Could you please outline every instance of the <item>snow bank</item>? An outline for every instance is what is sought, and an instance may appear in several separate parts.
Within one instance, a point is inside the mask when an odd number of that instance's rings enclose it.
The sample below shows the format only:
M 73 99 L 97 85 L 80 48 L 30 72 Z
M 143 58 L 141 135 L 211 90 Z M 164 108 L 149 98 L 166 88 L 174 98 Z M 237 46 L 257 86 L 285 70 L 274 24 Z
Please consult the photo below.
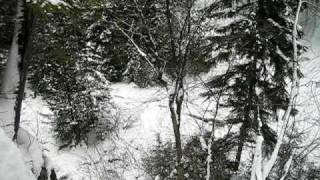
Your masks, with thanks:
M 35 178 L 32 174 L 30 170 L 27 168 L 23 160 L 21 153 L 14 143 L 10 140 L 1 128 L 0 129 L 0 179 L 3 180 L 35 180 Z

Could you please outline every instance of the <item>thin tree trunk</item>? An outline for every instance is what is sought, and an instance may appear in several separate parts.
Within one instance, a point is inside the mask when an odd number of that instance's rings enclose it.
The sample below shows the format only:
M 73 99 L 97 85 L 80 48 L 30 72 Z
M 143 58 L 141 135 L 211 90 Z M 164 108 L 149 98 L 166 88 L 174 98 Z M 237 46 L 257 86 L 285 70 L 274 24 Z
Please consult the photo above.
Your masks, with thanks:
M 176 149 L 176 164 L 177 176 L 177 180 L 183 180 L 184 178 L 184 174 L 182 158 L 183 154 L 181 140 L 180 128 L 181 120 L 182 105 L 184 96 L 183 81 L 184 75 L 184 66 L 182 62 L 179 65 L 180 68 L 178 68 L 179 70 L 178 77 L 177 77 L 175 85 L 174 90 L 169 96 L 169 108 L 170 110 L 172 123 L 174 132 Z
M 293 48 L 294 52 L 293 53 L 294 55 L 292 63 L 293 71 L 293 81 L 291 85 L 291 90 L 289 100 L 289 104 L 287 109 L 285 113 L 282 118 L 282 122 L 283 122 L 277 142 L 269 160 L 265 165 L 263 173 L 264 179 L 266 179 L 271 170 L 275 163 L 281 146 L 283 141 L 284 136 L 287 124 L 289 123 L 291 111 L 292 111 L 292 106 L 294 105 L 294 101 L 298 93 L 298 77 L 297 73 L 298 59 L 297 39 L 297 35 L 298 33 L 297 28 L 299 20 L 299 17 L 303 1 L 299 0 L 299 3 L 296 14 L 292 37 L 293 39 Z
M 182 149 L 180 129 L 182 105 L 184 96 L 184 86 L 183 82 L 185 75 L 185 69 L 186 59 L 177 57 L 176 52 L 175 37 L 173 29 L 172 18 L 171 12 L 170 9 L 170 4 L 171 6 L 170 0 L 166 0 L 166 12 L 167 24 L 169 29 L 169 33 L 171 50 L 171 60 L 174 62 L 178 62 L 177 68 L 176 71 L 177 74 L 173 92 L 170 92 L 169 97 L 169 107 L 171 115 L 172 124 L 174 132 L 176 149 L 176 160 L 177 180 L 184 180 L 184 172 L 182 159 L 183 153 Z
M 254 157 L 252 167 L 251 173 L 251 177 L 250 180 L 263 180 L 262 169 L 262 144 L 264 140 L 263 136 L 259 133 L 257 136 L 256 140 L 256 144 Z
M 17 9 L 15 22 L 14 33 L 5 71 L 2 83 L 1 89 L 0 106 L 3 111 L 1 115 L 4 117 L 1 123 L 5 125 L 5 130 L 9 137 L 13 137 L 14 140 L 16 140 L 18 131 L 20 124 L 20 118 L 22 102 L 23 99 L 27 73 L 28 62 L 31 57 L 31 53 L 33 21 L 33 14 L 32 9 L 27 8 L 26 0 L 17 0 Z
M 235 166 L 234 171 L 238 171 L 240 166 L 241 158 L 244 145 L 246 137 L 245 138 L 247 129 L 245 124 L 243 124 L 240 129 L 239 140 L 236 156 L 236 161 L 234 162 L 236 162 Z
M 180 109 L 179 111 L 179 105 L 181 109 L 182 102 L 183 100 L 181 99 L 183 95 L 183 88 L 178 85 L 176 85 L 175 92 L 171 93 L 169 99 L 169 105 L 171 116 L 172 123 L 174 132 L 176 149 L 176 156 L 177 176 L 177 180 L 183 180 L 183 174 L 182 153 L 181 136 L 180 131 L 181 111 Z M 179 83 L 177 79 L 177 84 Z
M 222 90 L 221 93 L 219 93 L 216 104 L 216 107 L 212 121 L 211 133 L 208 142 L 207 149 L 206 168 L 206 180 L 214 180 L 214 172 L 211 172 L 211 164 L 213 161 L 212 151 L 214 143 L 215 137 L 215 126 L 216 120 L 218 113 L 220 105 L 220 101 L 222 94 Z
M 207 155 L 208 153 L 206 160 L 206 164 L 207 162 L 206 167 L 207 165 L 206 170 L 206 180 L 214 179 L 213 178 L 212 174 L 211 176 L 211 171 L 212 155 L 212 149 L 214 137 L 210 137 L 212 138 L 209 138 L 207 149 Z M 212 134 L 214 134 L 213 132 Z
M 294 24 L 292 36 L 293 40 L 293 52 L 294 56 L 292 61 L 293 75 L 290 93 L 289 100 L 288 108 L 287 109 L 282 117 L 282 124 L 276 145 L 268 161 L 262 166 L 262 161 L 263 160 L 259 159 L 261 153 L 260 150 L 262 145 L 263 139 L 263 137 L 259 134 L 257 135 L 256 146 L 255 158 L 253 164 L 251 175 L 251 180 L 265 180 L 268 176 L 277 159 L 280 148 L 283 142 L 283 140 L 285 133 L 286 128 L 289 123 L 291 111 L 294 104 L 295 99 L 298 93 L 298 76 L 297 72 L 298 60 L 297 35 L 298 33 L 297 28 L 299 20 L 299 17 L 301 9 L 303 2 L 302 0 L 299 0 L 299 4 L 297 10 Z
M 20 68 L 19 70 L 20 72 L 18 92 L 15 107 L 15 116 L 14 129 L 14 133 L 13 140 L 16 140 L 18 133 L 18 132 L 20 125 L 21 109 L 22 105 L 22 101 L 24 97 L 25 84 L 26 84 L 28 68 L 28 64 L 31 58 L 32 50 L 32 35 L 34 20 L 34 16 L 32 8 L 28 8 L 26 3 L 24 3 L 25 8 L 25 12 L 24 29 L 23 27 L 24 32 L 23 41 L 22 55 L 21 57 L 22 61 L 20 64 Z
M 244 110 L 244 119 L 243 123 L 240 128 L 239 141 L 236 157 L 235 171 L 239 171 L 241 159 L 243 148 L 246 142 L 247 134 L 248 129 L 252 123 L 252 121 L 260 123 L 258 118 L 257 113 L 259 113 L 254 103 L 254 102 L 258 102 L 254 99 L 255 97 L 254 95 L 257 93 L 255 89 L 256 87 L 257 78 L 256 69 L 257 60 L 254 60 L 254 62 L 252 65 L 251 75 L 250 82 L 251 83 L 249 88 L 248 105 Z M 252 111 L 254 111 L 254 116 L 253 120 L 249 120 L 251 119 L 250 116 Z

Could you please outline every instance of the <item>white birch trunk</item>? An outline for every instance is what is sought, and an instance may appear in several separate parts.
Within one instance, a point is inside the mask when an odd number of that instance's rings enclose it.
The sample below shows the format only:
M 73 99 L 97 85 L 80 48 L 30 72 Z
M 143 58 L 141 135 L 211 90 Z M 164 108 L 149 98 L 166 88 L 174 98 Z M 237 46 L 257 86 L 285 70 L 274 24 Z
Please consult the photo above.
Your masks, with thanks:
M 21 61 L 21 57 L 19 54 L 19 50 L 18 37 L 22 27 L 22 23 L 23 11 L 22 13 L 23 5 L 23 0 L 17 0 L 17 11 L 15 19 L 14 35 L 13 36 L 11 47 L 9 51 L 9 55 L 3 77 L 0 93 L 1 94 L 0 99 L 0 124 L 1 126 L 7 134 L 9 138 L 12 138 L 14 134 L 14 125 L 15 113 L 14 109 L 17 95 L 16 93 L 18 89 L 19 85 L 20 76 L 19 69 L 19 65 Z
M 267 162 L 264 167 L 263 175 L 264 179 L 266 179 L 275 163 L 278 156 L 279 151 L 282 144 L 286 128 L 290 120 L 290 116 L 293 104 L 298 93 L 298 78 L 297 71 L 298 59 L 297 38 L 297 33 L 298 35 L 297 29 L 301 8 L 303 1 L 299 0 L 299 3 L 298 8 L 296 13 L 295 22 L 294 24 L 292 36 L 293 40 L 293 45 L 294 55 L 292 64 L 293 70 L 293 81 L 291 85 L 291 89 L 288 108 L 282 118 L 282 124 L 281 128 L 276 145 L 269 160 Z
M 261 180 L 263 179 L 262 174 L 262 146 L 264 139 L 262 135 L 258 135 L 256 139 L 256 144 L 254 157 L 252 167 L 251 176 L 250 180 Z
M 207 156 L 206 161 L 207 165 L 206 169 L 207 167 L 206 174 L 207 172 L 206 176 L 206 180 L 210 180 L 211 175 L 211 169 L 212 155 L 212 151 L 211 146 L 212 148 L 212 142 L 213 144 L 212 140 L 213 134 L 209 139 L 208 141 L 207 150 L 208 155 Z M 212 180 L 213 178 L 213 177 L 211 178 Z
M 290 94 L 289 99 L 289 104 L 287 109 L 282 117 L 282 123 L 280 131 L 278 135 L 278 139 L 274 149 L 269 159 L 263 166 L 261 154 L 261 150 L 263 139 L 264 138 L 260 135 L 257 136 L 256 145 L 255 155 L 253 163 L 251 176 L 251 180 L 265 180 L 268 176 L 272 168 L 276 162 L 280 148 L 283 142 L 284 137 L 286 128 L 290 121 L 290 116 L 295 99 L 298 93 L 298 79 L 297 70 L 298 60 L 297 37 L 297 33 L 298 35 L 297 29 L 301 8 L 303 1 L 299 0 L 298 8 L 296 14 L 295 21 L 292 34 L 294 55 L 292 63 L 293 71 L 293 80 L 291 86 Z M 292 160 L 289 159 L 290 165 Z M 290 168 L 286 168 L 287 172 Z

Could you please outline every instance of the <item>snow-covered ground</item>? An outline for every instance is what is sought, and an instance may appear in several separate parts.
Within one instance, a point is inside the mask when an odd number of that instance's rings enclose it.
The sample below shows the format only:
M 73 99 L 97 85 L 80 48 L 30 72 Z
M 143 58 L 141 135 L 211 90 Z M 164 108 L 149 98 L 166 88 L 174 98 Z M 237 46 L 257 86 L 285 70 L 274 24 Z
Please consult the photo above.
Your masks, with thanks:
M 119 83 L 111 85 L 111 93 L 114 103 L 119 109 L 121 121 L 121 127 L 117 136 L 112 136 L 107 140 L 99 145 L 88 148 L 84 145 L 76 148 L 59 150 L 58 144 L 55 140 L 53 130 L 52 132 L 53 115 L 44 101 L 39 97 L 33 99 L 31 91 L 27 93 L 28 95 L 23 105 L 22 116 L 22 126 L 34 135 L 43 146 L 45 153 L 50 159 L 50 166 L 56 169 L 58 177 L 66 176 L 73 180 L 102 179 L 106 177 L 104 172 L 112 173 L 114 169 L 122 176 L 113 178 L 131 180 L 138 179 L 143 180 L 148 178 L 141 169 L 140 160 L 156 142 L 156 137 L 158 134 L 164 139 L 173 138 L 173 134 L 168 106 L 168 95 L 166 90 L 155 87 L 142 89 L 133 84 Z M 318 128 L 320 124 L 312 124 L 317 122 L 320 112 L 318 104 L 319 86 L 318 79 L 320 82 L 320 64 L 318 58 L 301 64 L 305 76 L 301 82 L 301 86 L 297 108 L 301 111 L 297 119 L 308 123 L 303 123 L 303 129 L 310 132 L 315 137 L 320 137 L 316 132 L 320 132 Z M 204 128 L 203 124 L 190 118 L 188 114 L 197 114 L 202 116 L 206 108 L 213 105 L 198 96 L 204 89 L 198 87 L 199 80 L 191 80 L 188 84 L 188 93 L 186 99 L 185 109 L 181 126 L 182 137 L 187 137 L 199 133 L 200 128 Z
M 66 176 L 74 180 L 87 179 L 90 177 L 95 180 L 104 175 L 95 174 L 100 168 L 94 167 L 103 161 L 109 162 L 111 158 L 126 156 L 126 161 L 119 163 L 107 163 L 102 165 L 111 169 L 117 165 L 117 171 L 123 175 L 119 178 L 129 180 L 138 178 L 142 180 L 146 178 L 141 170 L 140 159 L 155 143 L 158 134 L 164 139 L 173 138 L 173 134 L 168 106 L 168 95 L 166 91 L 157 87 L 142 89 L 133 84 L 118 83 L 111 86 L 111 93 L 114 103 L 119 109 L 121 121 L 121 127 L 117 136 L 112 136 L 104 142 L 98 145 L 88 148 L 84 146 L 71 149 L 65 149 L 58 151 L 59 147 L 54 138 L 54 134 L 52 130 L 53 114 L 41 97 L 33 98 L 32 94 L 29 90 L 26 100 L 24 101 L 22 113 L 22 126 L 34 135 L 43 146 L 45 153 L 50 159 L 50 166 L 55 168 L 59 177 Z M 190 83 L 190 90 L 187 99 L 189 105 L 185 107 L 186 111 L 181 125 L 183 137 L 191 136 L 198 132 L 202 124 L 188 117 L 188 113 L 198 114 L 204 111 L 206 102 L 202 99 L 194 95 L 189 94 L 195 92 L 199 93 L 200 90 Z M 112 148 L 116 148 L 116 152 L 111 153 Z
M 35 178 L 29 169 L 26 167 L 25 162 L 22 155 L 20 151 L 14 143 L 7 136 L 4 131 L 0 127 L 0 179 L 3 180 L 35 180 Z

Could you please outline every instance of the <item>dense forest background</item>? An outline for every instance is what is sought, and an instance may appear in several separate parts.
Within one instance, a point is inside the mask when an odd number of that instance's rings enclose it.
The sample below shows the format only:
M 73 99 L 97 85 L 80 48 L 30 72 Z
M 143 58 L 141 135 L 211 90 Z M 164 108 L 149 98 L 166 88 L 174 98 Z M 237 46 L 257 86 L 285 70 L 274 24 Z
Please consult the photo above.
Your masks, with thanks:
M 320 82 L 319 76 L 320 36 L 320 0 L 301 1 L 283 0 L 214 0 L 66 0 L 54 1 L 40 0 L 34 1 L 18 0 L 14 1 L 0 0 L 0 117 L 2 129 L 18 148 L 26 165 L 33 175 L 26 177 L 19 173 L 12 173 L 20 178 L 45 180 L 66 179 L 100 179 L 211 180 L 244 179 L 257 180 L 276 179 L 285 180 L 316 179 L 320 178 L 319 156 L 320 136 L 318 90 Z M 0 171 L 0 179 L 7 179 L 4 172 Z

